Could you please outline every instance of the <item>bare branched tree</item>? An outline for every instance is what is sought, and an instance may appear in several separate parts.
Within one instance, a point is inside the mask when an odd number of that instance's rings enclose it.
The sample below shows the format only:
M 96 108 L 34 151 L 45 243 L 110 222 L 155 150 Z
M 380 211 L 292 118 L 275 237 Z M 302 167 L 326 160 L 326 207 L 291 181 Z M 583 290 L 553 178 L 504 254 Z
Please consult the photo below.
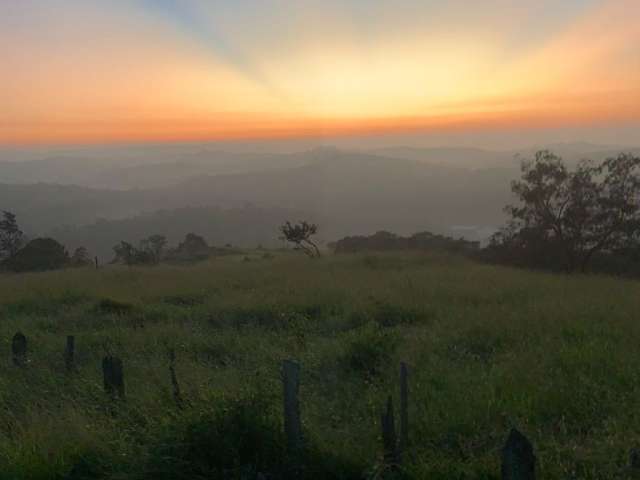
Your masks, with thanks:
M 293 244 L 295 249 L 300 250 L 312 258 L 316 258 L 322 256 L 317 245 L 311 238 L 317 233 L 318 229 L 317 225 L 306 221 L 302 221 L 296 224 L 291 224 L 288 220 L 285 223 L 279 227 L 281 234 L 281 239 Z

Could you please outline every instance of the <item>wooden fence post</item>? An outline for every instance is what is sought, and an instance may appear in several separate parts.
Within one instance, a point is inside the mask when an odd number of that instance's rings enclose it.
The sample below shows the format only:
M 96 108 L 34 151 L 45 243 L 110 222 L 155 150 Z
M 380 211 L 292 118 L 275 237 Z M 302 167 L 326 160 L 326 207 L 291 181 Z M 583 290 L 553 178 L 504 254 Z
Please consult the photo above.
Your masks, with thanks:
M 169 352 L 169 357 L 170 363 L 169 368 L 171 381 L 172 385 L 173 395 L 176 405 L 179 409 L 183 409 L 184 405 L 183 399 L 182 399 L 180 387 L 178 382 L 177 377 L 175 370 L 175 350 L 171 349 Z
M 289 453 L 298 453 L 302 448 L 303 441 L 302 434 L 302 429 L 298 394 L 299 390 L 299 379 L 300 367 L 298 363 L 286 359 L 283 363 L 284 423 L 285 432 Z
M 528 439 L 516 429 L 512 429 L 505 445 L 502 451 L 502 463 L 501 476 L 502 480 L 535 480 L 535 464 L 536 460 L 532 446 Z
M 22 366 L 26 365 L 27 361 L 27 340 L 24 334 L 18 332 L 13 336 L 12 343 L 12 356 L 13 364 L 17 366 Z
M 387 467 L 395 468 L 398 464 L 398 454 L 393 403 L 391 395 L 389 396 L 387 401 L 386 410 L 381 416 L 381 424 L 384 455 L 384 462 Z
M 634 479 L 640 478 L 640 450 L 633 448 L 629 454 L 629 464 L 627 469 L 629 478 L 636 478 Z
M 408 403 L 408 368 L 405 362 L 401 362 L 400 367 L 400 456 L 404 455 L 409 443 L 409 436 L 408 432 L 409 428 Z
M 75 337 L 71 335 L 67 336 L 66 345 L 64 353 L 64 357 L 66 369 L 68 372 L 72 372 L 75 367 Z
M 124 400 L 125 392 L 123 369 L 123 365 L 120 358 L 109 355 L 103 358 L 102 364 L 104 385 L 105 393 L 114 398 L 117 397 Z
M 94 259 L 95 265 L 95 269 L 99 269 L 99 261 L 98 256 L 95 256 Z

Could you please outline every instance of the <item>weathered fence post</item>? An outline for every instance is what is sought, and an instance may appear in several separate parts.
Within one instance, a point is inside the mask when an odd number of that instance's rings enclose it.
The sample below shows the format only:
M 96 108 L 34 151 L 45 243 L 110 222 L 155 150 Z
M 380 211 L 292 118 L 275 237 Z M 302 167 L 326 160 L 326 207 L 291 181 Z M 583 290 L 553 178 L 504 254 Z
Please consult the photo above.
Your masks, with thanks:
M 173 348 L 169 352 L 169 357 L 170 363 L 169 368 L 171 381 L 172 385 L 173 395 L 176 405 L 179 409 L 183 409 L 184 405 L 179 384 L 177 378 L 175 370 L 175 352 Z
M 640 451 L 635 448 L 630 451 L 629 456 L 629 462 L 628 469 L 630 478 L 640 478 Z
M 123 399 L 125 395 L 125 391 L 123 371 L 123 365 L 120 358 L 109 355 L 103 358 L 102 364 L 105 393 L 114 398 L 117 396 L 118 398 Z
M 302 429 L 298 394 L 299 390 L 299 379 L 300 367 L 298 363 L 286 359 L 283 363 L 284 423 L 285 432 L 289 453 L 299 453 L 303 446 Z
M 387 401 L 386 410 L 381 416 L 381 424 L 384 455 L 384 462 L 387 467 L 395 468 L 398 464 L 398 454 L 393 403 L 391 395 L 389 396 Z
M 64 353 L 64 357 L 66 369 L 69 372 L 73 371 L 75 367 L 75 337 L 71 335 L 67 336 L 66 345 Z
M 401 362 L 400 367 L 400 446 L 399 451 L 400 457 L 402 457 L 405 453 L 409 443 L 409 436 L 408 431 L 409 427 L 408 404 L 408 368 L 405 362 Z
M 534 455 L 533 448 L 529 440 L 516 429 L 512 429 L 505 445 L 502 451 L 502 467 L 501 472 L 502 476 L 502 480 L 535 480 L 535 465 L 536 459 Z
M 18 332 L 13 336 L 12 343 L 12 358 L 14 365 L 19 366 L 24 366 L 27 362 L 27 340 L 24 334 Z

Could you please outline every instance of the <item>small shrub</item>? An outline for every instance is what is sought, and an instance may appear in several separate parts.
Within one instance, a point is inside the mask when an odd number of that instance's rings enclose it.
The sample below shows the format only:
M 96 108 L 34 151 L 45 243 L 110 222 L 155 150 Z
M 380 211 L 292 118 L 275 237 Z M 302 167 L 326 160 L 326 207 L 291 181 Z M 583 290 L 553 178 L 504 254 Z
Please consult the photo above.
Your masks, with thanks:
M 285 458 L 285 442 L 278 416 L 269 399 L 259 395 L 249 395 L 243 398 L 231 398 L 218 403 L 212 410 L 195 415 L 179 427 L 174 425 L 164 433 L 152 453 L 147 469 L 148 478 L 164 479 L 222 478 L 233 479 L 256 478 L 258 471 L 266 474 L 282 472 Z
M 345 354 L 345 363 L 353 370 L 364 373 L 368 375 L 375 375 L 379 373 L 383 365 L 389 362 L 397 346 L 397 338 L 390 332 L 383 329 L 378 325 L 373 323 L 369 323 L 363 327 L 352 331 L 348 334 L 349 338 Z
M 378 257 L 371 255 L 367 255 L 369 256 L 365 256 L 362 260 L 363 265 L 368 268 L 373 269 L 377 269 L 380 265 L 380 261 Z

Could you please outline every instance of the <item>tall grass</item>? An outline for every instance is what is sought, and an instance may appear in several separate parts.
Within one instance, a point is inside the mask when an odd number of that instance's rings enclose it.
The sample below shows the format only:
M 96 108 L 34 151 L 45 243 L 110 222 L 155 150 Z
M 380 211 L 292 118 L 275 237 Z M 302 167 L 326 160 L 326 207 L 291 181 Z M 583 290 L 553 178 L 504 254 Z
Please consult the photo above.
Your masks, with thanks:
M 309 457 L 306 478 L 361 478 L 374 475 L 380 458 L 379 417 L 387 394 L 397 395 L 397 365 L 402 360 L 410 364 L 410 448 L 404 474 L 409 478 L 498 479 L 500 448 L 511 426 L 521 429 L 535 444 L 542 479 L 608 479 L 623 476 L 629 449 L 640 442 L 640 283 L 605 277 L 550 275 L 476 264 L 453 256 L 408 254 L 329 257 L 314 261 L 285 253 L 266 260 L 256 253 L 248 263 L 241 257 L 223 257 L 193 267 L 109 268 L 0 276 L 0 347 L 6 354 L 0 365 L 0 479 L 255 478 L 257 470 L 281 479 L 289 475 L 281 435 L 279 365 L 284 358 L 297 358 L 302 365 L 301 406 Z M 107 352 L 123 358 L 127 396 L 115 413 L 102 392 L 100 361 Z M 10 361 L 10 341 L 17 330 L 29 338 L 29 365 L 16 369 Z M 168 351 L 176 352 L 176 372 L 187 408 L 177 409 L 172 398 Z M 66 335 L 76 335 L 78 371 L 66 374 L 63 353 Z

